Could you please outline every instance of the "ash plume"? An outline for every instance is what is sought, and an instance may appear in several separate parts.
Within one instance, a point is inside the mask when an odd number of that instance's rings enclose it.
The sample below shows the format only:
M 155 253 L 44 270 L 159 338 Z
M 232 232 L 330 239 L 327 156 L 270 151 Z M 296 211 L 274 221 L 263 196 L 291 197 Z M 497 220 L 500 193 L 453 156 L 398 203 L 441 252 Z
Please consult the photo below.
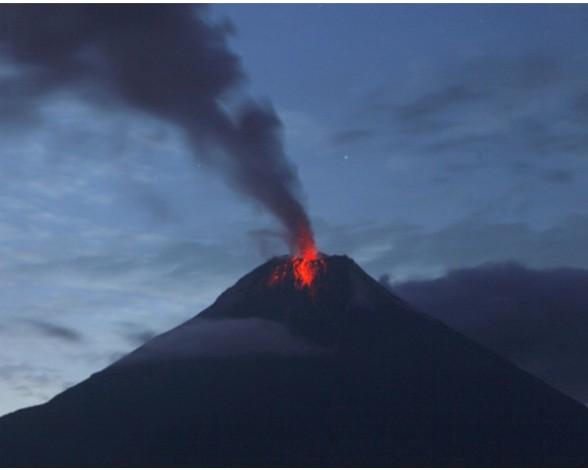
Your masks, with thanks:
M 184 130 L 193 148 L 195 157 L 223 173 L 232 186 L 269 210 L 286 230 L 291 250 L 300 252 L 313 243 L 309 219 L 299 199 L 300 184 L 295 168 L 286 160 L 281 139 L 281 122 L 271 106 L 251 101 L 231 109 L 226 104 L 227 94 L 237 91 L 245 78 L 238 58 L 227 49 L 226 38 L 231 26 L 211 23 L 207 7 L 184 5 L 3 5 L 0 9 L 0 55 L 7 57 L 19 67 L 19 76 L 2 80 L 3 89 L 12 96 L 5 100 L 14 106 L 15 98 L 23 115 L 33 112 L 39 98 L 56 91 L 77 88 L 88 98 L 101 102 L 111 100 L 135 110 L 152 114 Z

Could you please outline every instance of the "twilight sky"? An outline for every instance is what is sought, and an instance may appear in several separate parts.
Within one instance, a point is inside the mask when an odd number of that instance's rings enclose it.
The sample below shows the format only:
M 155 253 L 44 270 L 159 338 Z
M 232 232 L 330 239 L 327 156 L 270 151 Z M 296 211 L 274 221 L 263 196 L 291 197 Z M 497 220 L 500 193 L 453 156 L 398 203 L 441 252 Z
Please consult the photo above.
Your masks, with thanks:
M 588 356 L 584 315 L 588 313 L 588 133 L 588 8 L 583 6 L 214 5 L 210 13 L 215 21 L 231 20 L 233 32 L 227 43 L 242 61 L 248 95 L 262 102 L 269 99 L 282 121 L 287 156 L 297 169 L 321 251 L 349 254 L 373 276 L 388 275 L 387 282 L 417 304 L 587 403 L 588 378 L 576 358 Z M 30 70 L 6 52 L 0 20 L 0 345 L 0 414 L 43 401 L 98 370 L 153 336 L 195 315 L 242 275 L 271 255 L 286 252 L 273 218 L 230 188 L 219 174 L 197 161 L 177 125 L 115 101 L 99 102 L 86 88 L 67 84 L 46 93 L 18 88 Z M 542 286 L 542 302 L 531 301 L 536 286 Z M 58 27 L 59 18 L 49 18 L 45 26 Z

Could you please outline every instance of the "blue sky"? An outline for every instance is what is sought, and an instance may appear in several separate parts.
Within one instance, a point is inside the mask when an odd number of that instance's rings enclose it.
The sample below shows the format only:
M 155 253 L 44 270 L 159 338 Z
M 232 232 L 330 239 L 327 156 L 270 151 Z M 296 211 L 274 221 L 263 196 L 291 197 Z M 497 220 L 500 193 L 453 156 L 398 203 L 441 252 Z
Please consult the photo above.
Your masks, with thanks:
M 267 5 L 216 5 L 211 8 L 216 19 L 228 18 L 235 28 L 228 45 L 240 56 L 247 76 L 246 93 L 259 100 L 271 100 L 283 123 L 287 155 L 296 166 L 304 187 L 304 197 L 322 252 L 350 254 L 374 277 L 387 273 L 394 282 L 440 276 L 448 270 L 510 260 L 538 269 L 560 266 L 588 268 L 585 240 L 588 236 L 587 150 L 588 90 L 585 79 L 588 68 L 588 9 L 583 6 Z M 220 175 L 195 162 L 183 135 L 172 124 L 124 107 L 85 100 L 83 90 L 64 88 L 50 96 L 34 97 L 34 116 L 5 90 L 0 92 L 0 299 L 0 414 L 44 400 L 135 348 L 144 340 L 193 316 L 242 275 L 269 256 L 287 251 L 280 240 L 266 234 L 276 229 L 274 219 L 226 185 Z M 0 82 L 10 81 L 25 72 L 0 49 Z

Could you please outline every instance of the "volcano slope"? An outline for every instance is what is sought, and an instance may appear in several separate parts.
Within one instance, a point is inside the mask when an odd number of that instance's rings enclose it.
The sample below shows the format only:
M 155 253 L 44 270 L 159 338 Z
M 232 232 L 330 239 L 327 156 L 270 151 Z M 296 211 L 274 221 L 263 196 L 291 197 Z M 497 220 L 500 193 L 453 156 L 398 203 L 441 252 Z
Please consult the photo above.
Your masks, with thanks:
M 586 466 L 588 462 L 588 411 L 581 405 L 424 314 L 417 312 L 386 290 L 346 256 L 328 256 L 311 288 L 297 288 L 286 258 L 275 258 L 251 272 L 220 296 L 214 304 L 184 324 L 152 340 L 119 361 L 43 405 L 21 410 L 0 419 L 0 463 L 5 466 L 524 466 Z M 280 282 L 272 282 L 278 269 Z

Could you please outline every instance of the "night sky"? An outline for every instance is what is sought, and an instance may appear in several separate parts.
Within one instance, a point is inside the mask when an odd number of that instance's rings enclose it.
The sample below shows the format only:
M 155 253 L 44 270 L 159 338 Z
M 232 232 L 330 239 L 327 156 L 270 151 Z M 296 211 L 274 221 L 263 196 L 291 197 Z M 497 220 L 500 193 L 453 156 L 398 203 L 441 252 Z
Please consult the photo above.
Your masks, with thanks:
M 207 20 L 223 24 L 229 48 L 239 56 L 246 79 L 239 93 L 273 108 L 282 122 L 286 156 L 296 168 L 321 252 L 351 255 L 364 269 L 415 304 L 588 404 L 588 251 L 588 80 L 588 7 L 578 6 L 214 5 Z M 164 331 L 195 315 L 241 276 L 270 256 L 288 252 L 274 217 L 214 169 L 192 156 L 194 150 L 181 131 L 181 118 L 168 119 L 120 100 L 95 99 L 110 91 L 60 77 L 46 76 L 49 90 L 27 79 L 35 67 L 10 53 L 9 24 L 0 22 L 0 414 L 44 401 Z M 38 29 L 59 27 L 59 20 L 45 14 Z M 177 96 L 175 87 L 167 86 L 166 94 Z

